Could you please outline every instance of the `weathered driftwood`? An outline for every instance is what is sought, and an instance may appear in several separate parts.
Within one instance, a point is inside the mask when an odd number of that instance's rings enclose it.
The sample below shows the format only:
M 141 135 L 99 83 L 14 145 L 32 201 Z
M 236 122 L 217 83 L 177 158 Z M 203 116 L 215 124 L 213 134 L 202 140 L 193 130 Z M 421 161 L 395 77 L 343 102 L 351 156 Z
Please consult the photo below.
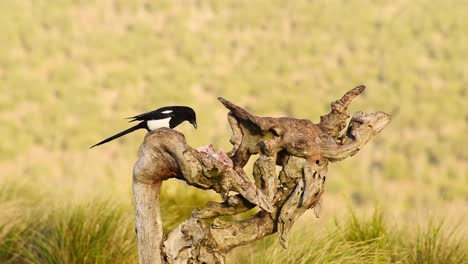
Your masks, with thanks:
M 223 263 L 225 254 L 235 247 L 247 244 L 277 232 L 280 236 L 280 244 L 287 247 L 287 234 L 296 220 L 308 209 L 313 209 L 317 217 L 319 216 L 327 173 L 328 164 L 352 156 L 377 133 L 381 131 L 390 121 L 390 116 L 382 112 L 372 113 L 357 112 L 346 127 L 348 117 L 347 108 L 352 100 L 364 90 L 364 86 L 358 86 L 347 93 L 340 99 L 331 104 L 331 113 L 321 117 L 321 121 L 318 125 L 309 121 L 286 117 L 277 118 L 256 116 L 225 99 L 219 98 L 222 104 L 229 109 L 228 120 L 233 133 L 231 140 L 233 147 L 227 154 L 217 153 L 210 146 L 197 150 L 188 146 L 183 135 L 173 129 L 161 129 L 148 133 L 139 151 L 139 157 L 134 169 L 134 190 L 140 263 Z M 194 210 L 191 217 L 163 236 L 159 207 L 159 190 L 162 181 L 171 178 L 177 178 L 197 188 L 214 190 L 222 196 L 224 203 L 209 202 L 204 208 Z M 239 214 L 247 211 L 258 206 L 258 213 L 246 219 L 239 221 L 223 221 L 218 217 Z M 253 154 L 259 155 L 253 166 L 253 183 L 246 175 L 243 169 Z M 276 174 L 276 165 L 281 167 L 280 173 Z

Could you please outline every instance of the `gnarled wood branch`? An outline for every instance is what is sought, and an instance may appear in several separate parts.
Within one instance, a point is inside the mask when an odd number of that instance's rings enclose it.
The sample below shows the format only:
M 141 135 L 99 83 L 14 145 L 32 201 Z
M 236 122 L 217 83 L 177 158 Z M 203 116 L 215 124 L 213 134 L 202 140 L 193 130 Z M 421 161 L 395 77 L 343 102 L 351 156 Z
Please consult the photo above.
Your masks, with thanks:
M 223 98 L 218 98 L 224 106 L 229 109 L 228 120 L 233 133 L 231 140 L 233 147 L 227 154 L 217 152 L 210 146 L 196 150 L 188 146 L 183 135 L 175 130 L 161 129 L 148 133 L 140 149 L 139 158 L 134 169 L 134 192 L 136 208 L 140 263 L 223 263 L 225 254 L 235 247 L 247 244 L 279 231 L 281 245 L 287 247 L 287 234 L 296 220 L 308 209 L 313 208 L 318 218 L 320 211 L 329 162 L 338 161 L 353 155 L 376 134 L 382 130 L 390 121 L 390 116 L 382 112 L 372 113 L 356 112 L 345 130 L 349 115 L 346 111 L 352 99 L 364 91 L 364 86 L 358 86 L 333 103 L 331 113 L 321 117 L 319 125 L 306 120 L 284 117 L 279 118 L 255 116 L 238 106 Z M 162 181 L 169 178 L 177 178 L 197 188 L 214 190 L 220 194 L 225 202 L 219 203 L 210 202 L 203 208 L 195 209 L 190 218 L 162 237 L 161 224 L 159 217 L 159 187 Z M 258 212 L 249 218 L 239 221 L 223 221 L 218 217 L 239 214 L 258 206 Z M 254 183 L 250 181 L 243 169 L 253 154 L 259 155 L 253 166 Z M 281 166 L 281 171 L 276 174 L 276 166 Z M 239 193 L 230 196 L 231 191 Z

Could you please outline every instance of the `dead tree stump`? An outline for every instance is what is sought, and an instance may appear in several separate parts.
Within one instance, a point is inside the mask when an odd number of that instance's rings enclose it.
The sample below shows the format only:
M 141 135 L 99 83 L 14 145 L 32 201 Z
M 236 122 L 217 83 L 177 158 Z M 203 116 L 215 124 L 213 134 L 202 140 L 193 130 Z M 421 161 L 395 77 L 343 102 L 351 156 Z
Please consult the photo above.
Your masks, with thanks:
M 226 154 L 220 152 L 216 153 L 211 145 L 197 150 L 188 146 L 183 135 L 175 130 L 162 128 L 147 134 L 141 147 L 133 173 L 133 186 L 136 215 L 139 256 L 141 264 L 164 263 L 224 263 L 224 255 L 235 247 L 253 242 L 278 231 L 281 245 L 287 248 L 287 234 L 297 219 L 308 209 L 313 209 L 317 217 L 319 216 L 327 173 L 328 164 L 352 156 L 375 135 L 383 129 L 390 121 L 390 116 L 382 112 L 370 113 L 357 112 L 347 125 L 348 114 L 347 109 L 352 99 L 364 91 L 365 86 L 358 86 L 348 92 L 340 99 L 331 104 L 331 112 L 321 118 L 320 124 L 315 124 L 310 121 L 286 117 L 277 118 L 256 116 L 225 99 L 218 98 L 229 111 L 228 120 L 232 130 L 232 150 Z M 220 203 L 210 202 L 203 208 L 194 210 L 190 219 L 183 222 L 167 234 L 163 234 L 160 217 L 159 194 L 161 182 L 170 178 L 177 178 L 192 186 L 203 189 L 211 189 L 220 194 L 224 201 Z M 219 217 L 246 212 L 255 207 L 260 208 L 256 214 L 242 221 L 221 221 Z M 246 175 L 243 169 L 253 154 L 259 155 L 253 166 L 253 183 Z M 280 174 L 276 175 L 276 166 L 281 166 Z

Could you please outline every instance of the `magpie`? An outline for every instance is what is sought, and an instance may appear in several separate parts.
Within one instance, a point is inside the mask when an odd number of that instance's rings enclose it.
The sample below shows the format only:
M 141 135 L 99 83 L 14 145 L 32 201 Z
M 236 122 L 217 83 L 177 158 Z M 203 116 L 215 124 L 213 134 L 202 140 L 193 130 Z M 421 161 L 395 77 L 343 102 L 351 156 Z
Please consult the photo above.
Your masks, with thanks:
M 128 122 L 142 121 L 134 126 L 108 138 L 90 147 L 91 148 L 98 146 L 118 138 L 139 129 L 145 129 L 151 131 L 163 127 L 175 128 L 180 124 L 185 121 L 187 121 L 197 128 L 196 115 L 193 109 L 189 107 L 185 106 L 166 106 L 153 111 L 147 112 L 142 114 L 127 118 L 128 119 L 132 119 Z

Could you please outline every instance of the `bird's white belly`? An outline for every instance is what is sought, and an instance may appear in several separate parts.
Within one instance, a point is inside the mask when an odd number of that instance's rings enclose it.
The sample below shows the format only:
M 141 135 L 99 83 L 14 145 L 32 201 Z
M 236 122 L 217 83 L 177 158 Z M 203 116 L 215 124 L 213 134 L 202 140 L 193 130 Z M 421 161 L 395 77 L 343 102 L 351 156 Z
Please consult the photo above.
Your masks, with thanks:
M 147 123 L 149 130 L 154 130 L 163 127 L 169 127 L 169 124 L 170 118 L 164 118 L 166 119 L 152 120 L 147 121 Z

